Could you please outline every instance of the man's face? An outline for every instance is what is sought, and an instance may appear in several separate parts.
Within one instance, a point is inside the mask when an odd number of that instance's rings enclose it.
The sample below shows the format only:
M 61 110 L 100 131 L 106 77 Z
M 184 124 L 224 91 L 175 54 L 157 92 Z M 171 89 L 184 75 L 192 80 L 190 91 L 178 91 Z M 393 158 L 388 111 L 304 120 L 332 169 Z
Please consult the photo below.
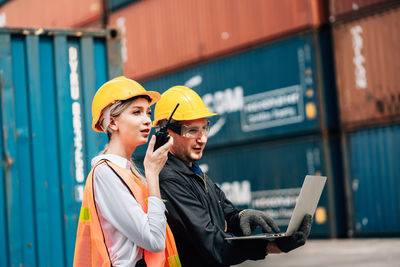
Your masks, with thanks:
M 168 129 L 169 134 L 174 138 L 174 142 L 170 150 L 172 154 L 179 158 L 190 167 L 192 162 L 201 159 L 204 148 L 207 142 L 208 136 L 207 132 L 203 130 L 207 127 L 208 122 L 205 118 L 201 118 L 196 120 L 184 121 L 180 124 L 183 124 L 187 131 L 192 132 L 196 132 L 198 129 L 198 134 L 193 137 L 188 137 L 182 136 Z

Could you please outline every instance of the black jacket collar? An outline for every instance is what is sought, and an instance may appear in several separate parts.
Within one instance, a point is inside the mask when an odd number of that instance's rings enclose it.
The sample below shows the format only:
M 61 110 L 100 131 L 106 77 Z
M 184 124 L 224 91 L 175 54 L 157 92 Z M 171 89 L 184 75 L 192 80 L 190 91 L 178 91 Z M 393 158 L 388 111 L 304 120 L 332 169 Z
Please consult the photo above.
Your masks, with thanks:
M 181 160 L 177 157 L 170 153 L 168 153 L 168 160 L 166 164 L 168 167 L 176 170 L 186 175 L 195 175 L 191 169 Z

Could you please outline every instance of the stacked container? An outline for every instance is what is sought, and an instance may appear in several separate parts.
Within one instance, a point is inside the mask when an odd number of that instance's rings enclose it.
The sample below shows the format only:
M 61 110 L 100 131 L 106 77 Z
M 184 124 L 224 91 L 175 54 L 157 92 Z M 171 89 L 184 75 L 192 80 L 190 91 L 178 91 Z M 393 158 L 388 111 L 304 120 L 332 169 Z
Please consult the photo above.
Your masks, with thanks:
M 398 4 L 396 0 L 330 0 L 330 18 L 329 18 L 331 22 L 348 20 L 349 19 L 355 19 L 360 18 L 368 14 L 376 12 L 377 10 L 389 8 Z
M 127 5 L 131 4 L 131 3 L 139 0 L 109 0 L 107 1 L 108 9 L 111 11 L 115 11 L 121 8 L 122 8 Z
M 138 79 L 147 79 L 167 73 L 175 71 L 205 60 L 212 60 L 228 53 L 246 50 L 251 46 L 298 32 L 302 30 L 317 27 L 327 19 L 327 15 L 324 11 L 323 1 L 315 0 L 285 0 L 275 1 L 255 0 L 250 2 L 238 0 L 204 0 L 200 1 L 194 0 L 147 0 L 145 1 L 137 1 L 111 13 L 109 18 L 110 26 L 119 27 L 123 35 L 123 56 L 125 53 L 125 62 L 124 67 L 125 75 Z
M 337 137 L 330 137 L 328 133 L 335 130 L 337 126 L 334 83 L 330 80 L 332 68 L 329 31 L 320 29 L 296 35 L 243 52 L 204 64 L 189 67 L 184 70 L 144 83 L 146 89 L 163 91 L 174 85 L 185 85 L 195 89 L 212 112 L 217 112 L 219 116 L 210 118 L 212 125 L 204 157 L 200 162 L 204 171 L 218 183 L 233 203 L 242 208 L 254 208 L 267 211 L 283 227 L 287 225 L 305 174 L 327 175 L 329 179 L 319 204 L 312 236 L 329 237 L 343 234 L 343 226 L 341 180 L 339 156 L 339 143 Z
M 55 1 L 51 0 L 13 0 L 3 4 L 0 8 L 0 23 L 2 27 L 34 27 L 57 28 L 76 28 L 101 20 L 104 14 L 103 9 L 103 0 L 59 0 Z
M 333 25 L 333 32 L 336 73 L 336 80 L 338 93 L 342 134 L 343 158 L 345 168 L 346 202 L 348 206 L 348 232 L 350 236 L 383 235 L 398 235 L 400 231 L 400 222 L 398 216 L 400 212 L 400 186 L 399 179 L 400 165 L 395 163 L 400 157 L 399 127 L 400 117 L 400 88 L 399 84 L 400 58 L 400 8 L 391 1 L 369 1 L 378 2 L 374 12 L 367 4 L 352 14 L 348 9 L 339 9 L 343 14 L 335 10 L 333 15 L 349 19 L 337 20 Z M 337 6 L 347 1 L 331 1 Z
M 0 121 L 2 126 L 0 145 L 1 158 L 0 165 L 0 266 L 72 266 L 77 225 L 86 175 L 90 169 L 90 160 L 104 146 L 105 136 L 96 134 L 91 128 L 91 101 L 98 87 L 110 78 L 122 74 L 119 38 L 115 31 L 71 31 L 32 29 L 10 29 L 2 28 L 0 32 L 0 56 L 1 106 Z

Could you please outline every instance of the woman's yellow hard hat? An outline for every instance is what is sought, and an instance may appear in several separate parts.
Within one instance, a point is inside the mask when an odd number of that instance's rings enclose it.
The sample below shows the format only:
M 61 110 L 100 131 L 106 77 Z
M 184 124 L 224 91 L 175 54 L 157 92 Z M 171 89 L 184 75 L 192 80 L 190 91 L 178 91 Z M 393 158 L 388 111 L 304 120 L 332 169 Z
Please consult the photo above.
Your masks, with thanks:
M 117 101 L 124 100 L 137 96 L 147 96 L 151 99 L 150 106 L 156 102 L 160 99 L 160 93 L 153 91 L 147 91 L 137 82 L 124 76 L 120 76 L 109 81 L 103 84 L 98 90 L 95 95 L 93 99 L 92 106 L 92 117 L 93 115 L 92 127 L 95 131 L 99 132 L 103 132 L 103 131 L 99 123 L 100 118 L 104 109 L 109 106 L 113 104 Z

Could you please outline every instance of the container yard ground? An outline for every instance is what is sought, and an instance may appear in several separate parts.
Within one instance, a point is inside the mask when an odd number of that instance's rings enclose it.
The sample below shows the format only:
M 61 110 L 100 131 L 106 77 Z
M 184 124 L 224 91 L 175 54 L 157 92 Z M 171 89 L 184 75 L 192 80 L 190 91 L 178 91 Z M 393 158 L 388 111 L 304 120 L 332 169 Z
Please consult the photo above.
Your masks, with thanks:
M 310 267 L 318 267 L 322 266 L 327 267 L 371 267 L 379 266 L 391 267 L 400 267 L 400 238 L 364 239 L 342 239 L 320 240 L 309 240 L 305 246 L 298 249 L 287 254 L 269 255 L 264 261 L 248 261 L 236 266 L 245 267 L 301 267 L 305 266 Z

